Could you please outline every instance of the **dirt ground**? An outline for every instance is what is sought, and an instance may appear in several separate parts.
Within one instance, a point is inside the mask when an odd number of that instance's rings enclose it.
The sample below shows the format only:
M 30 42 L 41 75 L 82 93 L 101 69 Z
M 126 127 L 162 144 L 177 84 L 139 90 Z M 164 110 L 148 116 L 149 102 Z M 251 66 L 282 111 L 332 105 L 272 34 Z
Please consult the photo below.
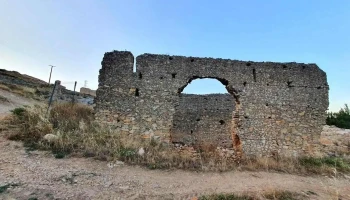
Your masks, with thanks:
M 0 186 L 8 184 L 15 185 L 0 194 L 0 199 L 57 199 L 149 199 L 192 199 L 203 194 L 220 193 L 227 193 L 258 192 L 274 190 L 288 190 L 308 194 L 311 199 L 336 199 L 337 194 L 344 199 L 350 199 L 350 177 L 336 178 L 320 176 L 312 177 L 266 172 L 242 172 L 238 171 L 221 173 L 205 172 L 195 172 L 176 170 L 149 170 L 144 168 L 124 165 L 120 163 L 110 163 L 84 158 L 75 158 L 55 159 L 49 152 L 37 151 L 28 152 L 23 148 L 21 143 L 10 141 L 0 137 Z

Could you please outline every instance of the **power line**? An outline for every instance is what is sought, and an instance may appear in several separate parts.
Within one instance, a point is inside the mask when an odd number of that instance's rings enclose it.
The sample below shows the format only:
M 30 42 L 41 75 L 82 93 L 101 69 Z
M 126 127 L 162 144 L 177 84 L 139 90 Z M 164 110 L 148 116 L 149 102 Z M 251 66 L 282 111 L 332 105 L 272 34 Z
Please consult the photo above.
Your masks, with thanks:
M 61 81 L 61 84 L 74 84 L 76 82 L 74 81 Z

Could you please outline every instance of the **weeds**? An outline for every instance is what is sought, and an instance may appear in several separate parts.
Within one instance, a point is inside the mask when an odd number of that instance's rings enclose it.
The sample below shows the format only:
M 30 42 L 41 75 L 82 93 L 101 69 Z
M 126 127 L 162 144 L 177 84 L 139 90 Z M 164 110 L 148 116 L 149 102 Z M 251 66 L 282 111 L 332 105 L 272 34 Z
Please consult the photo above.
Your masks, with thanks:
M 263 197 L 269 200 L 302 200 L 307 199 L 306 196 L 298 193 L 287 191 L 278 191 L 272 190 L 274 191 L 266 192 L 263 194 L 262 195 Z
M 8 86 L 1 84 L 0 85 L 0 89 L 7 91 L 11 91 L 11 90 Z
M 24 112 L 26 112 L 25 108 L 19 107 L 17 108 L 16 108 L 13 110 L 10 111 L 17 117 L 22 117 Z
M 0 194 L 5 192 L 10 186 L 9 184 L 1 186 L 0 187 Z
M 10 124 L 15 124 L 20 131 L 12 132 L 8 135 L 8 139 L 13 140 L 22 140 L 25 146 L 36 149 L 40 146 L 39 141 L 47 134 L 51 133 L 53 130 L 52 125 L 40 114 L 43 113 L 43 108 L 37 106 L 32 109 L 28 110 L 25 108 L 17 108 L 12 111 L 14 116 L 13 120 Z
M 214 194 L 207 196 L 203 196 L 198 199 L 201 200 L 254 200 L 254 198 L 250 196 L 246 195 L 242 195 L 228 194 Z
M 11 187 L 16 187 L 20 185 L 18 184 L 5 184 L 7 185 L 0 186 L 0 194 L 6 192 L 7 189 Z
M 199 200 L 256 200 L 260 199 L 277 200 L 301 200 L 306 199 L 308 198 L 304 195 L 288 191 L 276 191 L 274 190 L 270 192 L 265 192 L 261 194 L 257 193 L 258 194 L 245 194 L 241 195 L 233 194 L 214 194 L 200 197 Z
M 6 97 L 0 95 L 0 103 L 3 103 L 10 102 Z
M 58 104 L 52 108 L 51 112 L 50 113 L 50 121 L 53 125 L 54 128 L 60 128 L 60 130 L 65 132 L 74 130 L 79 129 L 79 125 L 82 121 L 88 125 L 92 122 L 93 118 L 93 109 L 89 107 L 83 105 L 70 103 L 67 103 L 63 104 Z
M 89 157 L 105 161 L 120 160 L 129 164 L 136 164 L 145 166 L 152 169 L 178 168 L 182 169 L 224 171 L 236 169 L 257 171 L 255 170 L 276 171 L 291 173 L 306 174 L 310 173 L 325 174 L 332 174 L 334 168 L 340 172 L 350 172 L 350 161 L 342 158 L 329 157 L 325 158 L 314 158 L 310 157 L 300 158 L 274 158 L 270 157 L 256 158 L 243 158 L 238 164 L 232 156 L 223 154 L 216 148 L 207 144 L 201 144 L 194 147 L 188 147 L 180 149 L 153 139 L 145 139 L 138 135 L 134 135 L 124 134 L 95 123 L 93 119 L 93 111 L 90 107 L 76 104 L 67 103 L 55 105 L 50 112 L 49 119 L 46 118 L 46 109 L 38 106 L 31 108 L 17 108 L 12 111 L 13 115 L 8 125 L 17 128 L 6 134 L 9 139 L 23 141 L 25 146 L 28 150 L 39 149 L 52 151 L 56 158 L 65 158 L 67 155 Z M 53 134 L 57 136 L 55 140 L 50 142 L 43 139 L 46 134 Z M 145 152 L 141 154 L 138 153 L 141 148 Z
M 336 169 L 337 171 L 344 172 L 350 172 L 350 161 L 343 158 L 333 157 L 314 158 L 312 157 L 306 157 L 298 159 L 300 160 L 300 164 L 308 169 L 308 171 L 316 172 L 321 168 Z
M 22 96 L 29 98 L 36 99 L 36 100 L 40 100 L 40 98 L 38 99 L 36 92 L 37 89 L 29 87 L 14 84 L 10 84 L 0 83 L 0 89 L 16 94 Z

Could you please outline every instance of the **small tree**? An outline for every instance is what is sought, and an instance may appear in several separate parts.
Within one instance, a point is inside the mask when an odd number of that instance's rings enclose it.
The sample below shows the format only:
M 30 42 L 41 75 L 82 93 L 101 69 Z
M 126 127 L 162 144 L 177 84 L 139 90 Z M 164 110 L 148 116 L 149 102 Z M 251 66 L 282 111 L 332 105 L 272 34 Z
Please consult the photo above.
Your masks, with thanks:
M 329 112 L 331 113 L 328 113 L 327 119 L 326 121 L 327 125 L 332 125 L 336 126 L 340 128 L 343 128 L 350 129 L 350 110 L 347 104 L 345 104 L 345 107 L 340 109 L 340 111 L 335 113 Z

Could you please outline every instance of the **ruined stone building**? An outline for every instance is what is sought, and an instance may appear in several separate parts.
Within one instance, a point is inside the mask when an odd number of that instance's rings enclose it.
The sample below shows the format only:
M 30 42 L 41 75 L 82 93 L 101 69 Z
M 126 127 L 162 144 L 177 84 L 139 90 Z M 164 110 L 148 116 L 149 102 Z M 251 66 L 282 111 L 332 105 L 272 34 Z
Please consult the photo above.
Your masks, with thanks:
M 96 95 L 96 91 L 89 88 L 83 87 L 80 88 L 80 92 L 81 94 L 85 94 L 95 97 Z
M 103 59 L 99 77 L 99 85 L 96 98 L 96 119 L 109 125 L 123 133 L 140 134 L 146 137 L 154 137 L 164 142 L 177 143 L 191 145 L 204 143 L 227 148 L 232 148 L 246 155 L 255 155 L 259 156 L 275 154 L 286 155 L 293 155 L 312 154 L 317 149 L 322 127 L 325 123 L 326 113 L 328 106 L 328 87 L 326 75 L 316 64 L 262 62 L 241 61 L 235 60 L 147 54 L 136 57 L 136 72 L 133 71 L 134 63 L 134 56 L 128 51 L 113 51 L 105 54 Z M 229 94 L 195 95 L 182 94 L 183 90 L 191 81 L 203 78 L 212 78 L 221 82 L 226 88 Z

